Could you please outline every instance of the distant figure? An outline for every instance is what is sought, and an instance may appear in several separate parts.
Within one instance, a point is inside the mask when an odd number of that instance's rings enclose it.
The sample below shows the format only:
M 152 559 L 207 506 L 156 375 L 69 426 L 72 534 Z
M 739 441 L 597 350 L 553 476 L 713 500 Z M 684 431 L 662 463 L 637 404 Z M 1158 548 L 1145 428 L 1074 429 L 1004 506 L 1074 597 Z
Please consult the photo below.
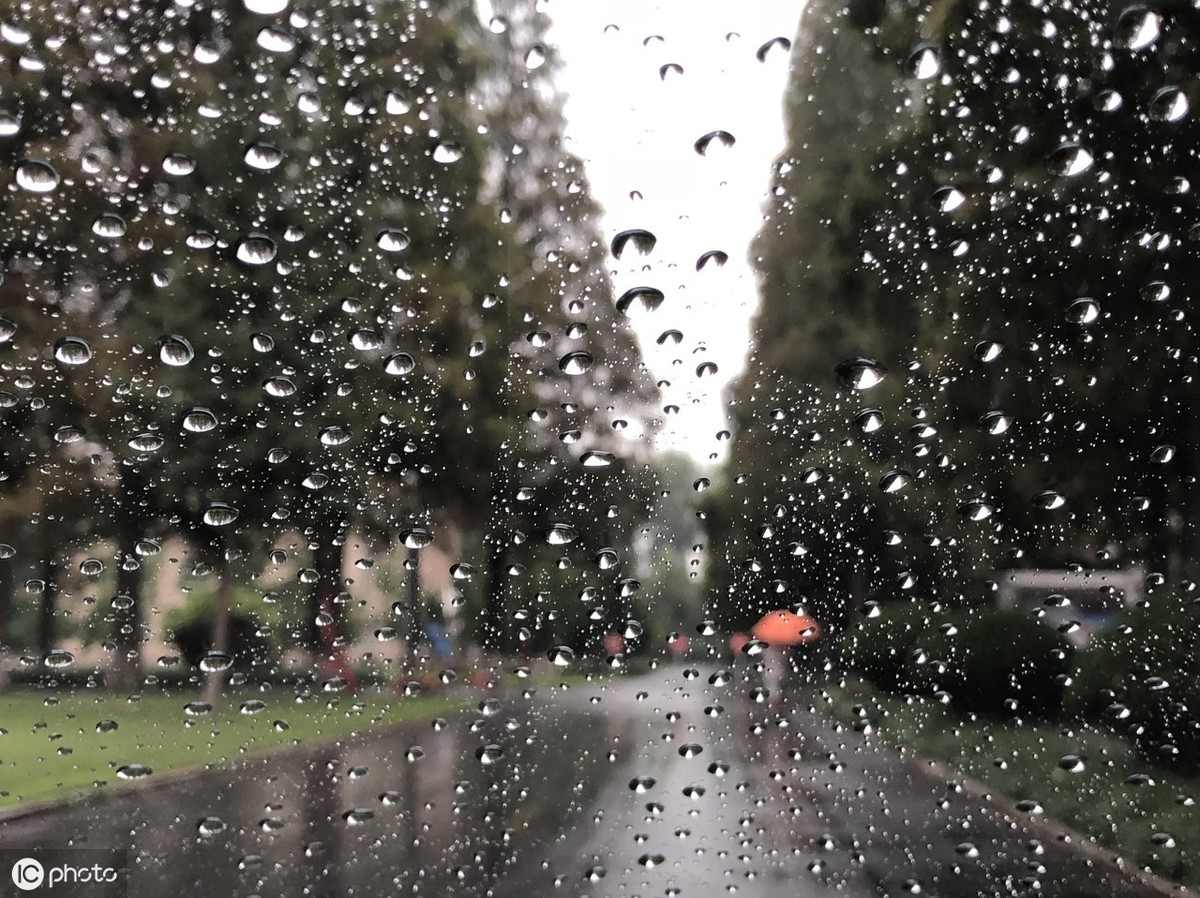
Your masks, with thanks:
M 777 646 L 771 646 L 763 651 L 761 662 L 763 669 L 763 686 L 768 694 L 768 700 L 772 706 L 777 706 L 783 702 L 783 688 L 788 661 L 786 650 Z
M 433 655 L 438 661 L 445 662 L 452 660 L 454 655 L 453 647 L 445 626 L 440 620 L 429 620 L 423 625 L 423 630 Z
M 624 646 L 624 641 L 621 635 L 615 631 L 611 631 L 604 636 L 604 651 L 607 657 L 615 656 L 621 653 Z
M 674 660 L 681 660 L 686 654 L 689 648 L 690 642 L 686 635 L 681 633 L 676 635 L 668 644 Z
M 749 643 L 749 638 L 744 632 L 738 631 L 731 635 L 729 643 L 733 658 L 733 662 L 736 663 L 743 657 L 745 646 Z

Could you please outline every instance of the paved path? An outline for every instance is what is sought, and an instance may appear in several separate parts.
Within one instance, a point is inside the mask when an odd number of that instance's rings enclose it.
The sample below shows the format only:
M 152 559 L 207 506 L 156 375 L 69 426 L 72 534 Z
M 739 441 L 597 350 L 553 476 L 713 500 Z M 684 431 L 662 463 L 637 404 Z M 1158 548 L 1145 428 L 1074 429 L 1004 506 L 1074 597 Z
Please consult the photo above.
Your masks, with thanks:
M 1119 873 L 1101 853 L 1063 844 L 1053 829 L 1031 821 L 802 706 L 782 715 L 746 701 L 746 684 L 709 685 L 714 666 L 699 666 L 701 677 L 688 679 L 680 667 L 613 682 L 503 697 L 438 729 L 425 723 L 336 746 L 277 755 L 225 770 L 0 821 L 0 846 L 71 845 L 130 848 L 135 856 L 132 896 L 474 896 L 525 898 L 540 896 L 804 896 L 1149 896 L 1163 893 Z M 202 836 L 198 822 L 217 817 L 227 828 Z

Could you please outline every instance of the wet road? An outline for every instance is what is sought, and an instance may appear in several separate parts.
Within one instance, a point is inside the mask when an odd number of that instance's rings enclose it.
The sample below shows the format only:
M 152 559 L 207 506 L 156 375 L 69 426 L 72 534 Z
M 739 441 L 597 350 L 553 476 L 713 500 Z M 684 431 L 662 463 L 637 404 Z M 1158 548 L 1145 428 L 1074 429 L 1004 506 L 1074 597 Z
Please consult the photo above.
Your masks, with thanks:
M 1097 855 L 1091 858 L 1001 808 L 803 707 L 780 714 L 746 701 L 744 684 L 714 686 L 674 668 L 638 678 L 499 698 L 438 728 L 428 725 L 383 733 L 334 748 L 280 755 L 199 777 L 170 781 L 34 815 L 0 820 L 0 845 L 7 847 L 78 845 L 130 848 L 134 856 L 133 896 L 187 895 L 261 896 L 490 895 L 506 898 L 540 895 L 641 896 L 737 894 L 751 896 L 1007 895 L 1096 896 L 1161 894 L 1124 877 Z

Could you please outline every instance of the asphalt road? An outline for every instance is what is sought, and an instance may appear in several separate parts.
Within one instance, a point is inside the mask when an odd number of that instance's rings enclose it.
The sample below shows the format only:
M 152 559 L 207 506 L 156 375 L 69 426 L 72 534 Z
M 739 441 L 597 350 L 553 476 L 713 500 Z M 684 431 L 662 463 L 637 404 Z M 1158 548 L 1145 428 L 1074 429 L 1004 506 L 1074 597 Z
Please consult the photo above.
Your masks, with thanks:
M 517 898 L 536 896 L 842 896 L 1135 896 L 1163 894 L 1116 869 L 1101 852 L 1062 841 L 1062 834 L 812 711 L 805 697 L 779 712 L 747 701 L 745 683 L 708 684 L 715 666 L 697 665 L 698 679 L 679 667 L 599 684 L 500 696 L 443 727 L 423 726 L 391 731 L 345 745 L 283 754 L 196 777 L 163 779 L 144 788 L 0 821 L 0 846 L 127 846 L 133 856 L 131 895 L 486 896 Z

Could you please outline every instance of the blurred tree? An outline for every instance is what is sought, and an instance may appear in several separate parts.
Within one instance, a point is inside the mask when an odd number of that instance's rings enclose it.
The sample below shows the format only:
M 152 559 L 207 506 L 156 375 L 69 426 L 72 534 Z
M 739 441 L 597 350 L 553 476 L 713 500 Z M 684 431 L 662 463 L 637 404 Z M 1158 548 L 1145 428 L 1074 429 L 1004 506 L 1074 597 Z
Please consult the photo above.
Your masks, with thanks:
M 756 249 L 764 284 L 758 343 L 749 371 L 732 390 L 737 436 L 728 491 L 709 503 L 713 540 L 730 547 L 714 567 L 715 600 L 730 623 L 753 617 L 769 594 L 810 594 L 817 613 L 843 619 L 853 598 L 914 590 L 957 601 L 982 598 L 993 572 L 1007 566 L 1108 565 L 1142 560 L 1174 579 L 1197 576 L 1200 545 L 1195 369 L 1198 350 L 1184 304 L 1197 289 L 1188 256 L 1197 221 L 1187 199 L 1198 177 L 1190 81 L 1200 53 L 1186 37 L 1200 22 L 1196 9 L 1170 2 L 1116 9 L 1104 4 L 981 8 L 953 0 L 915 6 L 809 6 L 797 45 L 789 104 L 789 145 L 777 167 L 778 189 Z M 862 391 L 872 367 L 840 365 L 859 356 L 888 368 L 881 386 Z

